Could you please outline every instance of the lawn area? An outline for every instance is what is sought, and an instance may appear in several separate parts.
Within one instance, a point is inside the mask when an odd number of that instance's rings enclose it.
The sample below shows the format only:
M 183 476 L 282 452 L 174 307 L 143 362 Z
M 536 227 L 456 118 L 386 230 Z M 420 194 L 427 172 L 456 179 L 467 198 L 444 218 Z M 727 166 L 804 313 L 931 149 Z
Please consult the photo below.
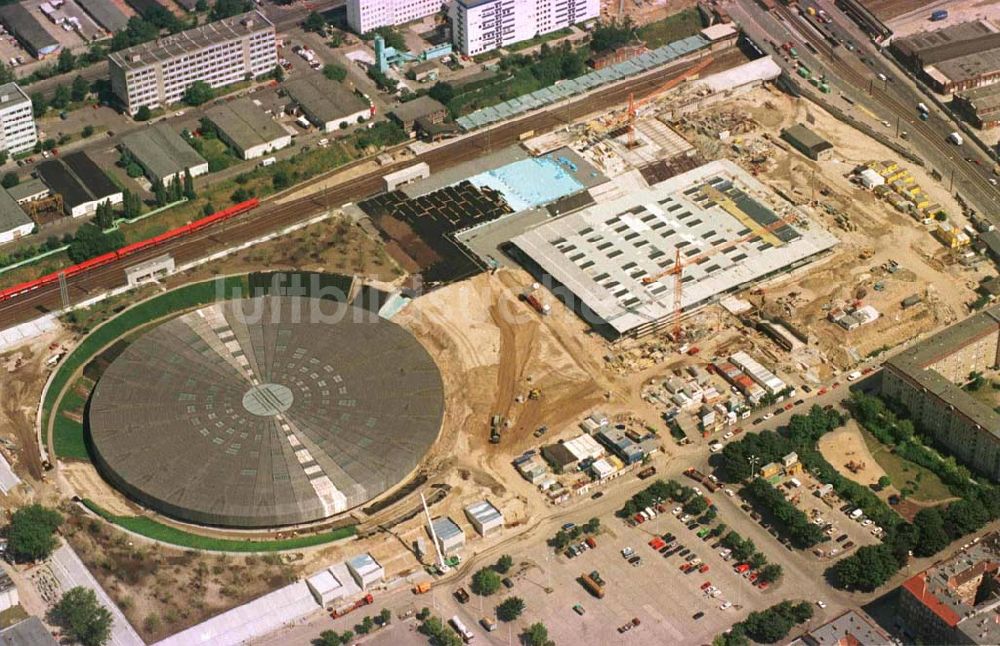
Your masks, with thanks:
M 696 34 L 704 28 L 698 10 L 694 8 L 689 8 L 659 21 L 647 24 L 638 29 L 638 34 L 641 40 L 645 42 L 648 49 L 654 49 L 664 45 Z
M 106 520 L 127 530 L 155 540 L 187 548 L 208 551 L 247 552 L 272 552 L 299 549 L 331 542 L 352 536 L 356 533 L 356 527 L 352 525 L 340 528 L 324 533 L 288 539 L 265 541 L 240 540 L 213 538 L 189 533 L 146 517 L 126 516 L 115 516 L 92 501 L 84 498 L 83 502 L 86 507 Z
M 71 458 L 80 460 L 89 461 L 90 457 L 85 445 L 83 424 L 67 417 L 64 412 L 60 412 L 56 417 L 53 428 L 53 442 L 56 455 L 61 458 Z
M 559 30 L 542 35 L 540 35 L 528 40 L 518 42 L 504 48 L 510 52 L 518 52 L 541 44 L 550 41 L 569 36 L 573 34 L 573 30 L 567 27 Z
M 932 503 L 950 499 L 954 497 L 945 484 L 932 471 L 892 453 L 888 447 L 880 442 L 867 430 L 861 429 L 866 445 L 876 460 L 891 480 L 894 487 L 898 490 L 909 489 L 907 497 L 917 501 Z

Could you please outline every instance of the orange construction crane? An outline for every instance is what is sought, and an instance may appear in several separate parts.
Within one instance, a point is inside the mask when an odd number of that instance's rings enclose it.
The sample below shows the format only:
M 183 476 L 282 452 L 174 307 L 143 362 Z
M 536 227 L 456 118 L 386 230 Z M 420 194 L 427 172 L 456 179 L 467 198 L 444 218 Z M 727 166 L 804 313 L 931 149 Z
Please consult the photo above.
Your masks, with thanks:
M 640 100 L 635 100 L 634 93 L 630 93 L 628 107 L 625 117 L 628 122 L 628 148 L 635 148 L 635 138 L 634 134 L 636 117 L 639 109 L 649 102 L 656 96 L 677 86 L 682 82 L 698 75 L 714 61 L 713 56 L 706 56 L 693 66 L 678 76 L 673 78 L 644 96 Z
M 641 279 L 642 284 L 647 285 L 654 283 L 669 275 L 674 275 L 673 332 L 674 341 L 679 340 L 681 332 L 680 320 L 681 316 L 681 305 L 683 293 L 683 266 L 696 264 L 717 253 L 757 237 L 763 237 L 784 226 L 793 224 L 797 218 L 797 214 L 792 214 L 739 238 L 714 247 L 703 253 L 682 261 L 680 249 L 676 250 L 675 261 L 672 266 L 656 275 L 646 276 Z

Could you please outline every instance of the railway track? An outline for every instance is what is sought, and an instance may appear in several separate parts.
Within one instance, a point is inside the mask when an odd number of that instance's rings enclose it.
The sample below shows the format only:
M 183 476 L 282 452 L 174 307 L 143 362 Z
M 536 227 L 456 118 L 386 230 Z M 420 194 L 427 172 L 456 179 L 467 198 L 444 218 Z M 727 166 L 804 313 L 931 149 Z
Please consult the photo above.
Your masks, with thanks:
M 268 233 L 305 220 L 330 206 L 334 208 L 381 193 L 383 175 L 420 161 L 426 161 L 435 173 L 501 148 L 518 143 L 518 136 L 529 131 L 539 133 L 563 126 L 568 122 L 627 100 L 630 93 L 641 94 L 653 91 L 674 75 L 681 74 L 698 62 L 696 58 L 668 66 L 608 87 L 574 101 L 492 127 L 403 161 L 394 163 L 351 181 L 284 204 L 265 202 L 255 210 L 183 238 L 136 253 L 125 260 L 117 261 L 67 279 L 67 290 L 71 304 L 124 284 L 124 268 L 168 252 L 179 265 L 206 256 L 215 251 L 260 237 Z M 56 282 L 0 304 L 0 329 L 15 325 L 62 308 L 59 286 Z M 729 52 L 723 50 L 715 53 L 716 58 Z M 223 240 L 223 244 L 211 244 L 213 240 Z

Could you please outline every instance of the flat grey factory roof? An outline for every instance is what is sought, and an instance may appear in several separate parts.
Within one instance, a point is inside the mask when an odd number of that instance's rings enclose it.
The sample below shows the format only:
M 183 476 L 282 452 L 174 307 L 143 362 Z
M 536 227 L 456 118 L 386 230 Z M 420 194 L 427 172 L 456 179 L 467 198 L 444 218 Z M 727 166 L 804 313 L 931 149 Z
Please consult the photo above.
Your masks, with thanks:
M 338 82 L 327 79 L 322 73 L 308 73 L 285 82 L 283 86 L 288 95 L 308 112 L 324 123 L 333 122 L 366 109 L 369 105 L 358 96 Z
M 223 103 L 215 106 L 206 111 L 206 116 L 243 150 L 262 144 L 271 142 L 288 134 L 281 125 L 274 120 L 248 98 L 243 98 L 235 101 Z
M 1000 47 L 938 62 L 928 67 L 935 69 L 951 81 L 956 82 L 972 79 L 1000 71 Z
M 436 439 L 444 410 L 441 376 L 430 354 L 406 329 L 352 306 L 330 300 L 295 297 L 259 297 L 214 304 L 164 322 L 129 345 L 104 372 L 93 391 L 89 412 L 94 459 L 104 476 L 134 499 L 163 513 L 188 522 L 238 527 L 269 527 L 315 521 L 360 505 L 397 484 L 413 470 Z
M 427 116 L 446 109 L 444 105 L 429 96 L 422 96 L 404 103 L 391 111 L 401 121 L 414 121 L 420 117 Z
M 167 177 L 207 163 L 181 136 L 165 123 L 159 123 L 130 133 L 122 138 L 122 143 L 139 162 L 158 178 Z
M 775 194 L 729 160 L 718 160 L 676 176 L 656 185 L 548 222 L 514 238 L 511 242 L 573 295 L 620 335 L 673 314 L 674 274 L 663 275 L 673 264 L 677 250 L 693 264 L 683 266 L 684 291 L 681 306 L 686 309 L 702 304 L 717 295 L 802 262 L 838 243 L 835 237 L 784 204 L 779 213 L 774 213 Z M 761 239 L 760 235 L 742 241 L 752 230 L 708 196 L 717 193 L 732 202 L 760 227 L 773 226 L 780 218 L 793 216 L 810 225 L 781 225 L 772 231 L 777 246 Z M 647 286 L 641 282 L 645 276 L 660 276 Z
M 915 54 L 919 56 L 921 52 L 932 49 L 950 46 L 960 42 L 985 37 L 997 31 L 984 21 L 977 20 L 952 25 L 947 27 L 918 32 L 905 37 L 894 40 L 893 46 L 910 55 Z
M 273 25 L 260 11 L 254 10 L 249 12 L 200 26 L 150 42 L 138 45 L 110 54 L 108 59 L 123 69 L 139 69 L 156 62 L 169 60 L 178 56 L 195 52 L 226 41 L 267 29 L 273 29 Z M 137 55 L 139 60 L 133 60 Z
M 42 180 L 37 178 L 30 178 L 6 190 L 8 194 L 17 201 L 24 199 L 43 193 L 48 192 L 48 188 Z
M 0 631 L 0 646 L 58 646 L 58 642 L 54 639 L 45 626 L 38 617 L 32 616 Z
M 126 27 L 128 22 L 128 18 L 123 12 L 119 10 L 115 3 L 108 0 L 76 0 L 86 13 L 90 15 L 98 24 L 110 32 L 116 32 Z
M 33 222 L 21 208 L 13 197 L 5 190 L 0 190 L 0 232 L 5 232 L 10 231 L 16 228 Z
M 956 97 L 961 97 L 973 104 L 980 115 L 995 111 L 1000 108 L 1000 83 L 991 83 L 991 84 L 955 93 Z
M 41 52 L 48 48 L 54 48 L 58 46 L 58 42 L 53 38 L 32 13 L 19 3 L 0 7 L 0 18 L 8 27 L 12 34 L 30 44 L 36 51 Z
M 1000 436 L 1000 415 L 987 405 L 944 377 L 933 369 L 933 365 L 984 335 L 997 334 L 1000 327 L 1000 305 L 995 305 L 946 328 L 934 335 L 889 359 L 886 364 L 943 400 L 984 428 Z
M 832 144 L 818 135 L 807 127 L 801 124 L 796 124 L 782 130 L 782 134 L 792 137 L 804 145 L 811 149 L 824 150 L 832 148 Z

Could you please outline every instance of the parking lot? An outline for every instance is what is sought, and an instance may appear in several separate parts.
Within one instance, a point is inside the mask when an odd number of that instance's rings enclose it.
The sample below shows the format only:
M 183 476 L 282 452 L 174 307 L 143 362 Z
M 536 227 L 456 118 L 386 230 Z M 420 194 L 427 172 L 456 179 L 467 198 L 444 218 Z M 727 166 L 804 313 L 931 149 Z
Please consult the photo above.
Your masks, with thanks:
M 597 536 L 597 546 L 571 559 L 539 545 L 526 556 L 515 557 L 533 564 L 514 577 L 515 585 L 511 592 L 526 600 L 528 622 L 533 612 L 540 612 L 556 643 L 572 643 L 581 639 L 595 640 L 602 644 L 635 639 L 637 643 L 706 643 L 748 612 L 762 609 L 781 599 L 768 591 L 763 593 L 734 572 L 732 561 L 727 562 L 710 546 L 714 541 L 704 542 L 672 516 L 667 514 L 635 527 L 628 527 L 619 521 L 606 520 L 604 532 Z M 647 544 L 652 538 L 671 532 L 710 568 L 706 573 L 683 574 L 678 567 L 687 560 L 678 553 L 666 559 Z M 577 579 L 596 570 L 604 582 L 604 597 L 598 600 Z M 474 597 L 467 605 L 461 606 L 449 599 L 467 625 L 480 619 L 478 599 Z M 641 559 L 639 565 L 631 565 L 621 552 L 630 546 Z M 707 582 L 721 590 L 717 597 L 709 597 L 700 587 Z M 623 635 L 617 629 L 637 617 L 640 623 Z M 503 628 L 493 635 L 499 644 L 507 639 Z M 734 606 L 724 610 L 719 609 L 726 600 Z M 582 616 L 573 610 L 578 603 L 582 608 Z M 489 614 L 495 601 L 483 607 Z M 698 612 L 705 614 L 697 620 L 691 619 Z

